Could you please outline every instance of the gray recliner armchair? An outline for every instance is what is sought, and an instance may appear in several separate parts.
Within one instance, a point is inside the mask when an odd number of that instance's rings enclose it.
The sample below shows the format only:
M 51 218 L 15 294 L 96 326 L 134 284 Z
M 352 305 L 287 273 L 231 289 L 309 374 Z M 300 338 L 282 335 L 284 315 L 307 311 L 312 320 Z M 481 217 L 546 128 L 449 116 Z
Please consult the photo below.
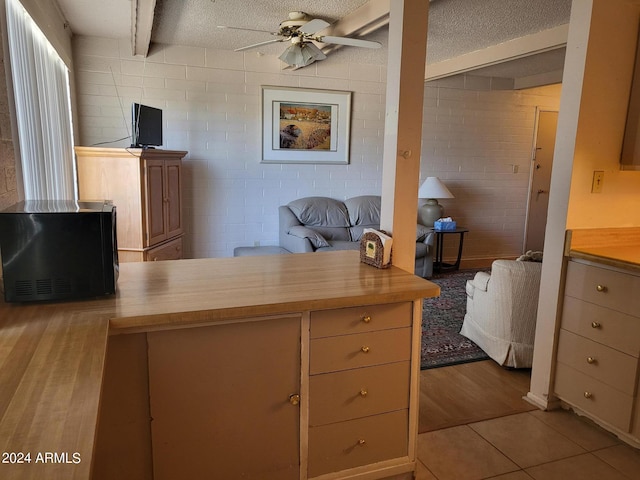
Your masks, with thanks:
M 308 197 L 295 200 L 286 205 L 279 207 L 279 232 L 280 246 L 294 253 L 337 250 L 359 250 L 360 239 L 365 228 L 380 229 L 381 196 L 359 196 L 342 201 L 326 197 Z M 433 270 L 433 247 L 434 235 L 430 228 L 417 224 L 416 231 L 416 249 L 415 274 L 424 278 L 431 278 Z

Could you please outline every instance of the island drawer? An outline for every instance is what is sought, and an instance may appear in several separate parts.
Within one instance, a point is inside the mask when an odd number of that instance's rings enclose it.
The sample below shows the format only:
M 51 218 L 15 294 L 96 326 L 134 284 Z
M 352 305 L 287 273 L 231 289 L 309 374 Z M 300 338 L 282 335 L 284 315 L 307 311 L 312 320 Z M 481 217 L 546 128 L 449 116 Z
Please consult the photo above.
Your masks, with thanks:
M 317 338 L 365 332 L 399 327 L 410 326 L 412 317 L 412 302 L 403 302 L 405 303 L 385 304 L 317 311 L 311 312 L 310 337 Z
M 338 472 L 346 469 L 390 459 L 408 456 L 408 410 L 404 410 L 349 421 L 314 427 L 309 428 L 309 451 L 308 474 L 309 478 L 331 472 Z
M 619 391 L 579 371 L 559 362 L 557 365 L 555 383 L 555 392 L 558 397 L 570 404 L 592 414 L 607 423 L 625 432 L 629 431 L 634 398 Z
M 562 328 L 602 344 L 607 345 L 615 349 L 636 357 L 640 356 L 640 318 L 619 312 L 572 297 L 566 296 L 564 302 L 562 320 Z
M 402 328 L 323 338 L 317 338 L 310 341 L 310 374 L 312 375 L 370 366 L 410 360 L 411 347 L 411 327 Z
M 567 267 L 567 273 L 565 291 L 565 295 L 580 299 L 637 317 L 640 310 L 640 295 L 636 294 L 640 291 L 640 276 L 620 272 L 588 265 L 574 261 L 569 261 Z
M 410 362 L 400 362 L 390 364 L 311 376 L 310 380 L 309 403 L 309 419 L 310 425 L 315 426 L 358 418 L 408 408 L 409 403 L 410 377 Z
M 561 329 L 559 339 L 558 355 L 557 360 L 618 390 L 632 397 L 635 393 L 636 378 L 638 359 L 565 330 Z

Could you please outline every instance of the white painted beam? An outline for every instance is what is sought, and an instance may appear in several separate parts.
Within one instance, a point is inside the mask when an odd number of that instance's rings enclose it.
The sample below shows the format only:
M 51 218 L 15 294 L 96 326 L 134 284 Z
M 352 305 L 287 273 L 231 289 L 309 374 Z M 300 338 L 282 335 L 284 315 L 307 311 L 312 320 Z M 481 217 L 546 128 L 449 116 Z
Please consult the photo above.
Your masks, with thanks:
M 425 80 L 432 80 L 466 72 L 480 68 L 490 66 L 531 55 L 564 47 L 567 41 L 569 25 L 566 24 L 532 34 L 510 40 L 506 42 L 435 63 L 426 65 Z
M 131 33 L 132 55 L 138 55 L 147 56 L 151 40 L 151 36 L 155 9 L 156 0 L 131 0 L 132 9 L 131 18 Z
M 387 25 L 389 21 L 390 0 L 371 0 L 354 11 L 318 33 L 319 36 L 342 36 L 356 38 L 365 36 Z M 326 53 L 335 50 L 342 46 L 333 44 L 331 45 L 326 45 L 321 49 Z

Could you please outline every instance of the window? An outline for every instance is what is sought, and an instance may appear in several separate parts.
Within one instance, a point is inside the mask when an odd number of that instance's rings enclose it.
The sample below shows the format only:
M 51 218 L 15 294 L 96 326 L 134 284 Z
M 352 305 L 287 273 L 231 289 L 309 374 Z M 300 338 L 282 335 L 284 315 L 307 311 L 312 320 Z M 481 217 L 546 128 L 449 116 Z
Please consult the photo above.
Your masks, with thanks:
M 8 42 L 16 111 L 19 144 L 25 200 L 77 200 L 75 173 L 69 80 L 68 68 L 42 32 L 18 0 L 6 0 Z

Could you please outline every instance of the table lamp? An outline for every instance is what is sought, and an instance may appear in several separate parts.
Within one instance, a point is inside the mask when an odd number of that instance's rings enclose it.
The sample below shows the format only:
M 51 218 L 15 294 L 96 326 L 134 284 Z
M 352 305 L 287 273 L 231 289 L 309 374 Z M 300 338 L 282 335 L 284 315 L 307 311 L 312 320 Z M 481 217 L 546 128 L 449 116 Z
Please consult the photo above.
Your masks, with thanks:
M 418 193 L 418 197 L 422 199 L 426 199 L 426 203 L 418 209 L 418 217 L 419 223 L 425 226 L 433 227 L 435 221 L 444 216 L 444 207 L 438 203 L 437 199 L 448 198 L 455 198 L 438 177 L 427 177 L 420 187 Z

